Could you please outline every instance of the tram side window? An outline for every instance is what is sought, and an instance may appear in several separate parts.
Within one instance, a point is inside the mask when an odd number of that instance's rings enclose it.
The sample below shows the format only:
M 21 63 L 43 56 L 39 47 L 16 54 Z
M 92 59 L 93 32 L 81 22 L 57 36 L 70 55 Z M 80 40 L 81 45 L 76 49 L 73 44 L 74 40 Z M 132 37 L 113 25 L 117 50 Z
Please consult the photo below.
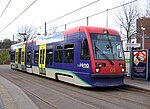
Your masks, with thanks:
M 19 64 L 21 64 L 21 49 L 19 49 L 18 61 Z
M 61 46 L 56 46 L 55 49 L 54 61 L 60 63 L 62 62 L 63 49 L 63 47 Z
M 89 49 L 87 39 L 84 39 L 81 43 L 81 47 L 80 51 L 81 49 L 80 54 L 80 59 L 83 60 L 89 60 L 90 58 Z
M 64 62 L 67 63 L 73 63 L 74 61 L 74 45 L 72 44 L 67 44 L 69 45 L 65 45 L 64 48 Z
M 11 62 L 15 62 L 15 52 L 11 52 Z
M 22 51 L 21 58 L 21 62 L 24 62 L 24 53 L 26 52 Z
M 31 64 L 32 60 L 31 62 L 32 59 L 31 56 L 31 52 L 27 52 L 27 64 Z
M 49 50 L 47 50 L 46 55 L 46 64 L 52 65 L 53 57 L 53 50 L 51 49 Z
M 41 50 L 40 51 L 40 64 L 44 64 L 44 60 L 45 56 L 44 58 L 45 53 L 45 50 L 43 49 Z
M 15 62 L 19 63 L 18 62 L 18 52 L 16 52 L 15 57 Z
M 34 63 L 37 64 L 38 64 L 39 55 L 39 51 L 34 51 Z

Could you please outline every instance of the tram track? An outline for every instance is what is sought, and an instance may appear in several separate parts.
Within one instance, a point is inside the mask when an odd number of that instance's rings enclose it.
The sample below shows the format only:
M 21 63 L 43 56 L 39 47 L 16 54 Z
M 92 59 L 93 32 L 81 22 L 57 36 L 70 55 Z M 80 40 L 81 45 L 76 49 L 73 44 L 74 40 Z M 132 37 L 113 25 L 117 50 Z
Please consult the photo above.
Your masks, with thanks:
M 42 102 L 45 104 L 50 105 L 48 106 L 53 108 L 51 109 L 60 109 L 60 108 L 49 102 L 42 98 L 36 94 L 34 94 L 34 93 L 30 91 L 25 89 L 26 88 L 21 87 L 22 90 L 27 93 L 31 95 L 32 96 L 36 97 L 37 98 Z M 20 87 L 20 86 L 19 85 L 19 87 Z
M 140 101 L 136 101 L 128 98 L 125 98 L 125 96 L 120 96 L 108 93 L 104 92 L 99 92 L 102 94 L 108 96 L 112 96 L 112 97 L 124 100 L 128 102 L 131 102 L 136 104 L 145 106 L 150 107 L 150 104 L 143 103 L 142 101 L 138 102 Z
M 115 98 L 121 99 L 130 102 L 146 106 L 148 107 L 150 107 L 150 105 L 145 103 L 142 103 L 142 101 L 141 102 L 137 102 L 138 101 L 132 100 L 132 99 L 126 98 L 124 96 L 121 96 L 120 95 L 118 96 L 116 94 L 113 93 L 113 94 L 112 93 L 111 94 L 107 92 L 107 93 L 101 90 L 100 92 L 97 92 L 101 94 L 103 93 L 103 95 L 106 95 L 106 96 L 111 96 Z M 130 88 L 130 89 L 134 90 L 134 92 L 133 91 L 129 91 L 128 89 L 122 89 L 122 88 L 115 88 L 115 91 L 119 90 L 122 91 L 126 93 L 126 92 L 134 93 L 135 94 L 135 93 L 139 95 L 146 96 L 147 97 L 147 96 L 150 96 L 149 94 L 149 92 L 146 91 L 141 91 L 139 89 L 133 89 L 133 88 Z M 68 90 L 75 91 L 75 90 L 68 89 Z M 62 87 L 62 86 L 59 85 L 58 87 Z M 79 91 L 76 91 L 77 93 L 79 93 Z M 85 93 L 81 93 L 81 94 L 85 94 Z M 63 88 L 66 88 L 66 87 L 63 87 Z M 148 93 L 145 95 L 145 93 Z M 90 97 L 93 97 L 93 96 L 90 96 Z M 135 91 L 137 91 L 136 93 Z M 140 94 L 139 92 L 141 92 Z M 88 96 L 89 96 L 89 95 Z M 99 99 L 99 98 L 98 99 Z
M 69 97 L 71 96 L 72 98 L 78 100 L 76 101 L 81 101 L 87 104 L 91 104 L 91 105 L 96 107 L 94 108 L 107 108 L 105 107 L 104 107 L 92 102 L 91 103 L 87 100 L 80 97 L 79 96 L 84 96 L 84 98 L 91 98 L 91 101 L 93 98 L 93 102 L 94 101 L 98 100 L 102 102 L 102 103 L 105 102 L 115 105 L 119 105 L 117 106 L 124 108 L 129 109 L 131 108 L 126 105 L 122 103 L 123 104 L 120 104 L 112 101 L 115 100 L 120 99 L 126 102 L 131 102 L 131 104 L 133 103 L 137 105 L 141 105 L 146 107 L 150 107 L 150 105 L 145 103 L 138 102 L 128 98 L 128 99 L 123 97 L 114 95 L 115 94 L 108 93 L 108 92 L 104 90 L 103 92 L 103 90 L 97 91 L 93 90 L 93 92 L 92 94 L 91 94 L 91 90 L 86 90 L 84 89 L 80 91 L 75 88 L 77 86 L 72 86 L 67 84 L 65 87 L 61 86 L 60 82 L 56 82 L 56 84 L 52 84 L 51 82 L 51 87 L 48 86 L 50 85 L 45 85 L 44 87 L 48 90 L 52 89 L 56 91 L 56 90 L 60 92 L 61 91 L 59 89 L 60 89 L 63 89 L 63 94 L 67 95 L 67 97 L 70 96 Z M 17 71 L 15 71 L 17 74 L 13 73 L 13 75 L 15 74 L 14 79 L 19 78 L 21 78 L 21 80 L 27 81 L 31 83 L 32 82 L 32 84 L 37 84 L 37 85 L 39 84 L 43 86 L 45 81 L 47 81 L 47 79 L 45 79 L 37 78 L 37 76 L 26 74 L 27 73 L 22 73 L 21 71 L 21 73 Z M 35 82 L 29 81 L 31 78 L 31 75 L 32 77 L 33 78 L 35 78 L 34 80 Z M 7 77 L 11 76 L 12 78 L 12 75 L 11 74 L 7 74 Z M 24 76 L 22 78 L 22 74 L 26 76 Z M 58 87 L 60 88 L 58 89 L 56 87 Z M 97 93 L 95 94 L 94 95 L 93 93 Z M 73 94 L 70 93 L 73 92 Z M 78 96 L 76 96 L 77 94 Z M 116 88 L 115 89 L 116 91 Z M 69 91 L 69 94 L 68 93 Z
M 67 87 L 57 86 L 59 85 L 56 86 L 56 84 L 54 85 L 53 86 L 60 87 L 64 89 L 66 89 L 70 91 L 73 91 L 77 93 L 76 95 L 81 96 L 84 95 L 88 96 L 89 98 L 92 97 L 96 99 L 96 100 L 100 100 L 100 98 L 95 97 L 88 95 L 84 93 L 79 92 L 71 89 L 65 88 Z M 91 104 L 90 102 L 87 102 L 87 100 L 81 99 L 80 98 L 76 96 L 75 98 L 74 96 L 75 99 L 80 100 L 83 102 L 83 101 L 89 104 Z M 24 79 L 26 78 L 22 78 L 23 77 L 16 75 L 18 76 L 14 76 L 15 80 L 17 78 L 21 78 L 23 80 Z M 115 104 L 111 102 L 107 100 L 101 99 L 101 101 L 104 101 L 108 103 L 109 102 L 112 104 Z M 97 106 L 98 109 L 100 106 L 93 103 L 92 104 L 93 105 Z M 40 81 L 38 80 L 40 83 L 41 79 L 40 78 Z M 53 89 L 58 90 L 56 88 Z M 66 91 L 62 92 L 65 93 L 65 92 Z M 8 75 L 10 75 L 9 73 Z M 26 80 L 28 80 L 27 78 Z M 69 85 L 68 83 L 67 85 Z M 85 89 L 84 91 L 86 91 Z M 73 96 L 72 94 L 71 96 Z M 116 103 L 115 105 L 117 105 Z M 102 109 L 102 107 L 100 108 Z M 126 106 L 125 108 L 127 108 Z M 18 74 L 19 74 L 19 73 L 18 72 Z M 12 75 L 11 76 L 12 78 Z M 7 75 L 7 77 L 8 77 L 8 76 Z M 27 77 L 27 76 L 26 75 L 26 77 Z M 34 76 L 33 75 L 33 77 L 34 77 Z M 37 77 L 36 76 L 36 78 L 37 78 Z M 20 88 L 20 85 L 19 86 Z M 73 86 L 72 85 L 72 87 L 73 87 Z M 79 94 L 80 94 L 81 95 L 79 95 Z M 121 107 L 122 107 L 122 106 L 121 105 Z
M 102 107 L 98 106 L 98 107 L 93 105 L 89 102 L 84 102 L 79 99 L 78 99 L 74 97 L 69 96 L 66 94 L 64 94 L 56 90 L 52 89 L 49 88 L 42 85 L 38 84 L 35 82 L 30 81 L 27 79 L 23 78 L 20 76 L 15 76 L 17 75 L 13 76 L 10 74 L 4 74 L 8 77 L 10 77 L 15 79 L 20 78 L 22 79 L 20 80 L 26 82 L 24 81 L 28 82 L 27 81 L 34 84 L 34 85 L 39 86 L 48 90 L 51 91 L 58 93 L 63 96 L 64 96 L 73 100 L 81 103 L 88 106 L 88 107 L 92 107 L 89 109 L 104 109 Z M 43 98 L 39 96 L 31 91 L 22 87 L 20 86 L 22 85 L 20 85 L 12 80 L 11 80 L 7 78 L 8 80 L 12 82 L 19 87 L 21 87 L 21 89 L 22 89 L 26 92 L 32 95 L 33 96 L 34 96 L 39 99 L 43 102 L 51 106 L 55 109 L 60 109 L 60 108 L 51 103 L 48 102 L 50 101 L 46 101 L 45 98 Z M 2 75 L 5 79 L 6 77 Z
M 149 107 L 150 105 L 148 104 L 143 103 L 139 102 L 129 99 L 126 99 L 123 97 L 118 96 L 120 97 L 117 96 L 117 98 L 116 95 L 114 95 L 107 93 L 104 91 L 100 90 L 100 92 L 99 93 L 109 97 L 112 96 L 114 100 L 114 98 L 115 98 L 126 100 L 126 101 L 138 104 L 143 105 Z M 80 93 L 86 95 L 90 97 L 95 98 L 98 100 L 100 100 L 101 97 L 96 96 L 92 96 L 89 94 L 82 93 L 78 91 L 75 92 Z M 125 104 L 124 106 L 119 104 L 117 104 L 113 102 L 111 102 L 107 100 L 101 99 L 101 100 L 114 104 L 122 106 L 127 108 L 127 107 Z M 60 87 L 62 86 L 57 86 Z M 70 90 L 72 89 L 67 89 Z M 115 89 L 116 89 L 116 88 L 115 87 Z M 75 90 L 74 89 L 74 91 L 75 91 Z M 127 91 L 127 90 L 126 89 L 126 91 Z M 97 92 L 96 91 L 96 93 L 97 93 Z
M 126 86 L 121 88 L 115 88 L 119 91 L 121 91 L 135 94 L 136 93 L 138 95 L 146 96 L 147 98 L 147 96 L 150 97 L 150 92 L 148 91 L 138 89 Z

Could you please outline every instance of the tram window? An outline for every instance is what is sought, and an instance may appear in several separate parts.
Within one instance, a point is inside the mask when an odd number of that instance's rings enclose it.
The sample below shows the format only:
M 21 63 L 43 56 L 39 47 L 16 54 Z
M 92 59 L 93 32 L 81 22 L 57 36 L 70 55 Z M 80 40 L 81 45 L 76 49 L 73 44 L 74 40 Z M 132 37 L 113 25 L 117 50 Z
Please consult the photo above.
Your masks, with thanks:
M 62 50 L 64 48 L 61 46 L 56 46 L 55 49 L 58 50 Z
M 45 56 L 45 50 L 43 48 L 43 53 L 42 60 L 42 64 L 44 64 Z
M 40 51 L 40 64 L 44 64 L 45 56 L 44 58 L 45 54 L 45 50 L 43 49 L 41 50 Z
M 41 48 L 40 53 L 40 64 L 43 64 L 43 58 L 44 60 L 43 55 L 43 50 Z
M 15 52 L 11 52 L 11 62 L 15 62 Z
M 80 55 L 80 59 L 83 60 L 89 60 L 90 59 L 89 50 L 87 39 L 84 39 L 81 43 L 81 47 L 80 51 L 81 49 Z
M 18 61 L 19 64 L 21 64 L 21 49 L 19 49 Z
M 40 51 L 34 51 L 34 63 L 37 64 L 38 64 L 39 52 Z
M 74 61 L 74 45 L 72 44 L 67 44 L 69 45 L 65 45 L 64 48 L 64 62 L 67 63 L 73 63 Z
M 62 49 L 63 51 L 62 46 L 56 46 L 55 49 L 54 61 L 60 63 L 62 62 L 62 57 L 63 53 Z
M 31 64 L 31 52 L 27 52 L 27 64 Z
M 53 50 L 51 49 L 49 50 L 47 50 L 46 55 L 46 64 L 52 65 L 53 57 Z
M 15 57 L 15 62 L 18 62 L 18 52 L 16 52 Z
M 24 53 L 26 52 L 22 51 L 21 58 L 21 62 L 24 62 Z

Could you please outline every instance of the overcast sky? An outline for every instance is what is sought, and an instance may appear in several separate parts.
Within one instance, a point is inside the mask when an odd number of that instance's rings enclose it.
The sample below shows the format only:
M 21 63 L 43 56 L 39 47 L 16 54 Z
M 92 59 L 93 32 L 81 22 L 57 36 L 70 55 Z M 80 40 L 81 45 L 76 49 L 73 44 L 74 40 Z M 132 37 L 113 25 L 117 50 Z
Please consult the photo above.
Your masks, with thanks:
M 0 0 L 0 15 L 2 15 L 0 18 L 0 40 L 7 38 L 9 38 L 12 40 L 13 35 L 16 35 L 17 33 L 18 28 L 25 25 L 31 25 L 35 27 L 40 27 L 38 26 L 44 25 L 44 22 L 49 22 L 61 16 L 66 14 L 79 8 L 95 1 L 97 0 L 38 0 L 25 12 L 13 22 L 12 21 L 24 10 L 36 0 Z M 48 29 L 54 26 L 57 26 L 71 22 L 78 19 L 82 18 L 101 12 L 119 5 L 122 0 L 99 0 L 99 1 L 85 8 L 59 20 L 58 20 L 47 25 L 47 29 Z M 104 13 L 93 17 L 89 18 L 89 25 L 94 26 L 102 27 L 106 27 L 106 13 Z M 119 26 L 118 28 L 115 22 L 115 10 L 113 11 L 109 11 L 108 14 L 108 27 L 116 29 L 119 31 Z M 77 26 L 86 25 L 86 19 L 72 24 L 67 25 L 67 28 L 69 28 Z M 11 2 L 10 3 L 4 13 L 3 12 L 5 8 L 9 2 Z M 146 0 L 138 0 L 141 1 L 139 2 L 144 4 Z M 44 28 L 41 28 L 42 29 L 38 31 L 44 32 Z M 124 0 L 125 2 L 132 1 L 134 0 Z M 11 23 L 5 30 L 4 28 L 10 23 Z M 60 30 L 61 30 L 65 29 L 64 28 L 63 26 Z

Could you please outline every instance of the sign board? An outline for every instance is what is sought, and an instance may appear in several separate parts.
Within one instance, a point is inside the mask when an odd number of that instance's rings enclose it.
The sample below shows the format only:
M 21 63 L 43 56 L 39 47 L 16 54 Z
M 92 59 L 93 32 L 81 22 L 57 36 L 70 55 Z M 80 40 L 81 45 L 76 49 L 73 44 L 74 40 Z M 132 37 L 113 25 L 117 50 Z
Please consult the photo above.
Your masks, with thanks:
M 148 54 L 147 50 L 142 50 L 138 51 L 133 51 L 133 78 L 139 78 L 146 79 L 148 70 Z
M 126 43 L 125 46 L 128 47 L 132 47 L 136 48 L 141 46 L 141 43 Z
M 150 36 L 144 36 L 144 38 L 150 38 Z
M 63 32 L 58 32 L 56 33 L 51 35 L 45 36 L 38 36 L 36 39 L 36 45 L 39 45 L 49 43 L 55 42 L 62 41 L 64 40 L 64 36 Z

